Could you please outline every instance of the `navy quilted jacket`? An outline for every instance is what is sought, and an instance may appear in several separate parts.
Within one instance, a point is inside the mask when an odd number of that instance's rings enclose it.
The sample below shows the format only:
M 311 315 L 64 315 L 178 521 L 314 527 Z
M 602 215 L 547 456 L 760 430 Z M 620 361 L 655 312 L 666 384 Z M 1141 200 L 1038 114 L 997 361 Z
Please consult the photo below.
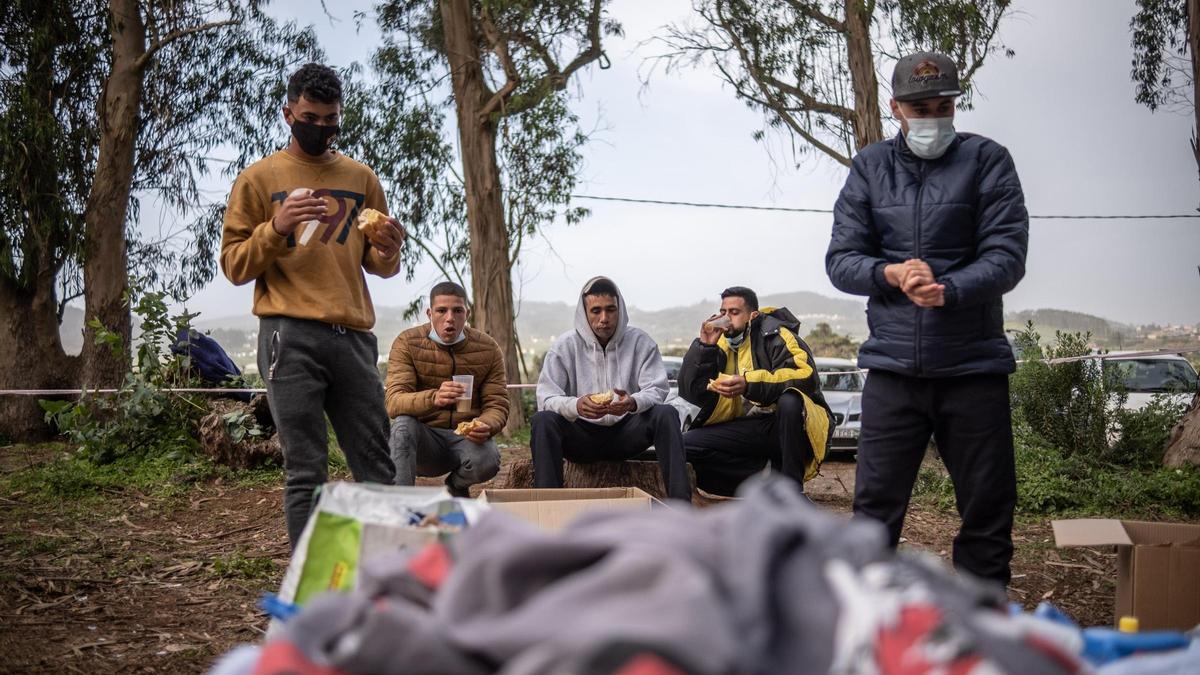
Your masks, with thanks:
M 1008 151 L 998 143 L 978 135 L 960 133 L 943 156 L 934 160 L 922 160 L 911 153 L 901 135 L 866 147 L 854 158 L 849 176 L 836 204 L 832 237 L 826 258 L 826 270 L 834 286 L 847 293 L 869 296 L 867 312 L 870 336 L 859 352 L 859 366 L 923 378 L 1012 372 L 1016 364 L 1003 330 L 1002 296 L 1024 276 L 1028 236 L 1028 217 L 1017 172 Z M 920 308 L 884 279 L 883 266 L 919 257 L 930 265 L 939 283 L 946 284 L 944 307 Z

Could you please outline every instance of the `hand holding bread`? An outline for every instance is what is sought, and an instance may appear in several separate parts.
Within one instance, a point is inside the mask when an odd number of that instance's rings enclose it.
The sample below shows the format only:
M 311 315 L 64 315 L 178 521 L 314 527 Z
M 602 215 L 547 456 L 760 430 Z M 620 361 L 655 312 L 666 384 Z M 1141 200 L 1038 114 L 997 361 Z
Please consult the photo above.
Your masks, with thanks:
M 614 389 L 603 392 L 580 396 L 577 400 L 577 411 L 580 416 L 586 419 L 598 419 L 607 415 L 622 415 L 632 411 L 636 408 L 636 404 L 626 391 Z
M 710 380 L 706 389 L 725 397 L 736 397 L 744 394 L 747 387 L 747 381 L 743 375 L 734 375 L 722 373 L 714 379 Z
M 473 442 L 478 443 L 485 443 L 491 436 L 491 430 L 487 424 L 476 418 L 459 423 L 455 430 L 455 434 L 466 437 Z
M 370 208 L 365 208 L 359 214 L 357 220 L 357 227 L 378 251 L 379 255 L 385 258 L 390 258 L 397 254 L 403 244 L 406 234 L 398 221 L 377 210 Z

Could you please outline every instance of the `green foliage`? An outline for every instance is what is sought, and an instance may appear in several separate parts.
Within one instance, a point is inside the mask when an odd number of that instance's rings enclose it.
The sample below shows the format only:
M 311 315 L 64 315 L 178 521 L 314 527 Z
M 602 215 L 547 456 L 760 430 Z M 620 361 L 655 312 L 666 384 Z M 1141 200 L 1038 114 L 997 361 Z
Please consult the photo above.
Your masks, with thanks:
M 660 41 L 668 48 L 662 57 L 668 69 L 709 64 L 748 107 L 763 112 L 767 128 L 785 131 L 796 144 L 796 153 L 817 150 L 847 165 L 855 150 L 876 139 L 867 137 L 882 124 L 879 110 L 864 111 L 874 119 L 865 124 L 856 118 L 855 105 L 860 91 L 880 88 L 874 67 L 858 73 L 850 65 L 852 30 L 851 3 L 826 0 L 798 2 L 761 2 L 757 0 L 697 0 L 693 3 L 701 21 L 669 26 Z M 945 52 L 957 61 L 964 95 L 959 98 L 959 107 L 970 108 L 973 75 L 993 53 L 1014 54 L 1000 43 L 997 33 L 1000 22 L 1011 12 L 1010 0 L 884 0 L 859 4 L 868 13 L 866 32 L 878 37 L 866 46 L 868 64 L 880 57 L 893 61 L 903 54 L 931 50 Z M 755 137 L 761 141 L 767 134 L 760 132 Z
M 1111 464 L 1090 456 L 1065 452 L 1047 442 L 1026 425 L 1019 424 L 1014 427 L 1018 497 L 1017 514 L 1030 517 L 1057 516 L 1111 516 L 1118 513 L 1124 517 L 1194 519 L 1200 516 L 1200 469 L 1170 469 L 1159 467 L 1132 468 Z M 953 486 L 947 474 L 939 465 L 927 464 L 920 471 L 913 498 L 943 510 L 954 509 Z
M 270 579 L 275 575 L 276 567 L 272 559 L 268 557 L 258 557 L 248 556 L 243 552 L 239 550 L 232 553 L 218 556 L 213 559 L 211 572 L 214 577 L 257 581 Z
M 1103 368 L 1094 360 L 1050 364 L 1045 361 L 1089 354 L 1089 335 L 1057 333 L 1054 345 L 1043 348 L 1031 323 L 1016 337 L 1016 347 L 1025 360 L 1011 378 L 1018 491 L 1017 513 L 1032 516 L 1057 515 L 1113 515 L 1148 517 L 1200 517 L 1200 469 L 1168 469 L 1160 466 L 1168 432 L 1183 413 L 1183 406 L 1159 396 L 1138 412 L 1121 408 L 1126 396 L 1112 368 Z M 954 507 L 953 487 L 946 472 L 934 464 L 922 467 L 914 493 L 916 497 L 945 509 Z
M 195 397 L 162 391 L 166 388 L 200 386 L 190 373 L 190 357 L 173 354 L 169 348 L 180 330 L 189 328 L 193 314 L 169 315 L 164 292 L 131 292 L 126 294 L 126 303 L 133 301 L 133 310 L 141 319 L 142 333 L 137 346 L 134 368 L 128 372 L 116 393 L 85 396 L 76 401 L 40 401 L 48 422 L 53 424 L 71 441 L 79 445 L 81 456 L 97 464 L 106 464 L 128 457 L 163 457 L 180 460 L 193 456 L 198 447 L 195 437 L 196 422 L 206 411 Z M 122 354 L 122 338 L 97 323 L 93 326 L 96 330 L 96 341 Z
M 1131 76 L 1136 86 L 1135 100 L 1153 110 L 1161 106 L 1172 107 L 1190 105 L 1193 85 L 1190 60 L 1188 56 L 1188 15 L 1187 0 L 1137 0 L 1138 10 L 1130 24 L 1132 45 L 1134 54 Z
M 223 204 L 214 204 L 200 190 L 201 177 L 220 171 L 229 176 L 278 146 L 282 138 L 278 111 L 288 73 L 300 63 L 322 57 L 311 30 L 272 20 L 259 0 L 240 0 L 224 3 L 138 3 L 150 40 L 173 36 L 147 57 L 142 80 L 132 193 L 119 198 L 128 200 L 128 264 L 155 287 L 170 290 L 177 299 L 208 282 L 214 274 Z M 58 306 L 83 293 L 84 218 L 96 170 L 103 120 L 97 113 L 112 61 L 111 15 L 107 5 L 56 0 L 14 0 L 0 25 L 0 136 L 8 140 L 0 145 L 0 221 L 0 282 L 31 292 L 42 278 L 56 279 Z M 136 227 L 140 196 L 162 200 L 182 227 L 148 237 Z M 233 161 L 210 156 L 215 149 L 233 145 Z M 198 32 L 185 30 L 208 23 L 216 25 Z M 104 206 L 127 209 L 125 203 Z
M 1165 450 L 1172 429 L 1188 409 L 1187 405 L 1166 394 L 1160 394 L 1153 397 L 1149 404 L 1137 410 L 1120 410 L 1116 418 L 1120 434 L 1111 451 L 1113 460 L 1129 465 L 1152 467 L 1162 463 Z
M 1113 427 L 1126 395 L 1118 384 L 1114 373 L 1099 367 L 1098 361 L 1084 360 L 1050 364 L 1047 360 L 1083 356 L 1090 353 L 1090 334 L 1056 332 L 1055 345 L 1044 347 L 1040 344 L 1040 336 L 1030 322 L 1025 330 L 1017 335 L 1015 347 L 1024 360 L 1010 380 L 1014 417 L 1062 451 L 1094 456 L 1106 454 Z
M 266 433 L 257 422 L 253 413 L 243 409 L 239 409 L 221 415 L 233 443 L 237 444 L 247 439 L 260 440 L 265 437 Z
M 500 438 L 498 442 L 499 446 L 503 448 L 512 448 L 523 447 L 528 448 L 530 444 L 531 427 L 527 424 L 515 430 L 511 436 L 507 438 Z M 526 420 L 530 419 L 532 415 L 527 413 Z
M 44 536 L 32 533 L 5 533 L 0 536 L 0 548 L 23 557 L 56 553 L 65 547 L 66 541 L 62 538 Z
M 1156 396 L 1149 405 L 1134 411 L 1123 409 L 1127 394 L 1122 386 L 1119 368 L 1104 365 L 1097 359 L 1048 364 L 1050 360 L 1090 354 L 1090 334 L 1057 332 L 1053 346 L 1043 347 L 1031 322 L 1016 337 L 1015 346 L 1024 360 L 1010 380 L 1014 417 L 1052 446 L 1067 454 L 1079 454 L 1093 461 L 1137 467 L 1153 467 L 1161 462 L 1170 430 L 1183 414 L 1187 407 L 1166 396 Z
M 26 492 L 24 499 L 49 503 L 64 503 L 90 508 L 107 493 L 137 490 L 161 496 L 171 496 L 184 493 L 196 482 L 222 475 L 223 470 L 202 458 L 181 460 L 168 457 L 140 458 L 125 457 L 110 463 L 99 464 L 77 454 L 71 454 L 38 466 L 11 474 L 0 481 L 5 493 Z
M 437 4 L 418 0 L 392 0 L 378 4 L 374 17 L 383 34 L 383 43 L 370 60 L 379 85 L 347 97 L 344 146 L 376 170 L 388 192 L 388 202 L 402 218 L 414 245 L 404 247 L 404 267 L 411 273 L 423 259 L 434 263 L 446 278 L 470 288 L 470 241 L 463 174 L 455 168 L 457 134 L 447 123 L 454 110 L 441 14 Z M 583 162 L 580 148 L 588 139 L 568 106 L 565 85 L 572 72 L 569 65 L 553 63 L 560 56 L 583 55 L 590 42 L 591 1 L 552 2 L 525 0 L 518 2 L 471 2 L 475 31 L 479 32 L 481 64 L 490 85 L 498 88 L 510 78 L 483 34 L 485 17 L 512 60 L 516 88 L 488 121 L 496 136 L 496 159 L 508 237 L 510 265 L 517 265 L 524 241 L 560 217 L 568 224 L 578 223 L 589 211 L 571 205 L 569 200 Z M 619 23 L 600 17 L 596 36 L 621 34 Z M 414 317 L 421 306 L 418 298 L 405 315 Z M 381 100 L 377 90 L 392 92 Z
M 856 358 L 859 345 L 848 336 L 835 333 L 829 325 L 823 322 L 817 324 L 814 328 L 804 339 L 816 356 L 852 359 Z

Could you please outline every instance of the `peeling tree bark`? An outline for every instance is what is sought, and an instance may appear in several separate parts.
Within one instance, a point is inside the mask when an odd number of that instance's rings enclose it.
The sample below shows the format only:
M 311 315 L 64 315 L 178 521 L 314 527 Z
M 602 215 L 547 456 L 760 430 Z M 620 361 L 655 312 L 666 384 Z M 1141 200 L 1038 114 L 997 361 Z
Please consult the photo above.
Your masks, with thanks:
M 106 346 L 95 344 L 95 331 L 87 327 L 84 341 L 82 382 L 89 386 L 113 386 L 118 384 L 129 367 L 129 345 L 131 337 L 131 316 L 122 298 L 128 286 L 126 226 L 129 198 L 135 170 L 135 152 L 142 87 L 143 57 L 146 51 L 146 32 L 138 0 L 109 0 L 113 64 L 98 105 L 101 133 L 96 173 L 84 212 L 86 227 L 86 252 L 84 264 L 85 321 L 96 320 L 124 339 L 124 354 L 115 354 Z
M 850 0 L 845 4 L 846 45 L 854 95 L 854 113 L 852 121 L 855 138 L 856 149 L 860 150 L 868 145 L 883 140 L 882 122 L 880 118 L 878 92 L 879 88 L 875 70 L 870 31 L 871 14 L 863 0 Z
M 1164 457 L 1164 466 L 1171 468 L 1181 468 L 1187 466 L 1200 467 L 1200 393 L 1193 400 L 1190 409 L 1176 425 L 1170 435 Z
M 509 240 L 504 213 L 499 166 L 496 151 L 496 116 L 484 113 L 494 95 L 485 82 L 479 46 L 483 40 L 476 27 L 469 0 L 441 0 L 440 8 L 443 21 L 445 49 L 451 71 L 466 195 L 474 318 L 477 327 L 496 339 L 504 354 L 508 382 L 520 382 L 520 376 L 513 325 L 514 309 L 509 257 Z M 508 431 L 521 427 L 525 422 L 520 392 L 512 392 Z

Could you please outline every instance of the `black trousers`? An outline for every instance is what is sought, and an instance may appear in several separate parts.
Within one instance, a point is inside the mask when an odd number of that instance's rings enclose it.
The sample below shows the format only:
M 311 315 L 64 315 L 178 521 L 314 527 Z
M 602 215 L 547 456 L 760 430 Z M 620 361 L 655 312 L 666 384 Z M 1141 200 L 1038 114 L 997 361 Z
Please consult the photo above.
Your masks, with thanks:
M 534 470 L 534 483 L 536 488 L 558 488 L 563 486 L 563 458 L 578 463 L 625 460 L 634 457 L 654 445 L 668 497 L 690 501 L 692 489 L 687 474 L 678 412 L 673 407 L 661 404 L 638 414 L 630 414 L 611 426 L 603 426 L 580 420 L 572 422 L 557 413 L 546 411 L 536 412 L 531 421 L 531 447 Z
M 914 378 L 874 369 L 868 376 L 863 394 L 861 435 L 858 448 L 854 508 L 855 515 L 873 518 L 887 525 L 891 546 L 897 546 L 911 493 L 931 435 L 953 482 L 961 526 L 953 546 L 954 566 L 980 577 L 1008 584 L 1013 547 L 1011 535 L 1016 495 L 1016 482 L 1008 378 L 1004 375 L 981 375 L 939 378 Z
M 774 469 L 791 478 L 803 489 L 803 479 L 806 465 L 814 453 L 806 431 L 806 414 L 803 398 L 797 392 L 784 392 L 776 404 L 776 411 L 771 414 L 743 417 L 710 426 L 691 428 L 684 436 L 685 455 L 696 472 L 697 485 L 706 492 L 721 495 L 732 496 L 743 481 L 762 470 L 769 462 Z
M 266 384 L 268 399 L 282 448 L 285 470 L 284 511 L 290 543 L 295 547 L 312 511 L 314 490 L 327 481 L 328 449 L 326 415 L 333 427 L 355 481 L 391 484 L 396 471 L 388 449 L 388 422 L 382 385 L 376 368 L 377 341 L 371 332 L 341 329 L 322 322 L 281 317 L 261 318 L 258 343 L 258 366 Z

